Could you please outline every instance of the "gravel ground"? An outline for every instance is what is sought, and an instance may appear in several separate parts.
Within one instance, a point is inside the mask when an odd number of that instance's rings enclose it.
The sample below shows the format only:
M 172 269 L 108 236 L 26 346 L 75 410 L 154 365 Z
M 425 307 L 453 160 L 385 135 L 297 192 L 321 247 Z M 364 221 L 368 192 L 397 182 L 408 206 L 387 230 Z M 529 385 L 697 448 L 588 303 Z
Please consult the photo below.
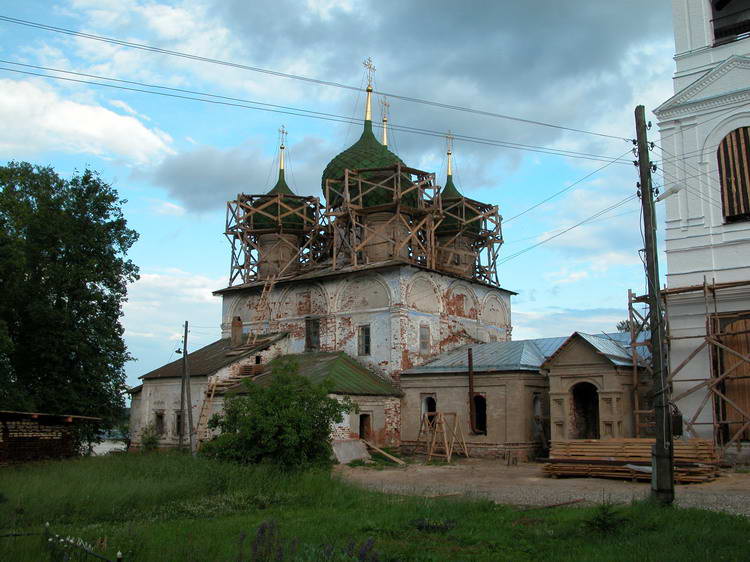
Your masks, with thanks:
M 372 468 L 340 466 L 336 469 L 344 479 L 365 487 L 385 492 L 429 496 L 464 495 L 487 498 L 499 503 L 526 507 L 551 505 L 583 499 L 583 503 L 598 503 L 605 501 L 619 503 L 647 497 L 650 490 L 650 483 L 594 478 L 549 478 L 543 475 L 541 464 L 524 464 L 509 467 L 499 461 L 479 459 L 463 459 L 453 464 L 443 466 L 411 464 L 403 468 L 388 468 L 380 470 Z M 702 484 L 676 485 L 676 504 L 682 507 L 696 507 L 750 516 L 750 474 L 724 472 L 716 481 Z

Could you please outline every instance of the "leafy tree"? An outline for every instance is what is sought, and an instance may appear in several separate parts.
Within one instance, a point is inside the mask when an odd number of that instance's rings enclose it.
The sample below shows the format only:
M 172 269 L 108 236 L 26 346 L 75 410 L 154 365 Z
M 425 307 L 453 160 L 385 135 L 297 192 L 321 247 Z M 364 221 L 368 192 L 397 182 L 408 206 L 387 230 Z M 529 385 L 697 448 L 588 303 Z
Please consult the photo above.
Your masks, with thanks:
M 223 414 L 214 415 L 209 425 L 222 431 L 220 435 L 204 445 L 201 452 L 209 457 L 245 463 L 271 462 L 285 468 L 296 468 L 314 464 L 324 464 L 330 462 L 331 454 L 330 437 L 332 425 L 343 420 L 343 414 L 351 410 L 352 406 L 349 400 L 342 401 L 329 397 L 326 385 L 315 385 L 298 373 L 298 365 L 293 359 L 282 358 L 272 362 L 272 379 L 267 387 L 246 380 L 245 394 L 233 396 L 226 400 Z
M 124 363 L 131 358 L 123 341 L 123 329 L 119 321 L 128 283 L 138 279 L 138 269 L 125 255 L 139 235 L 128 228 L 117 192 L 94 172 L 87 170 L 68 179 L 61 178 L 52 168 L 12 162 L 0 168 L 0 348 L 0 408 L 97 416 L 112 421 L 118 417 L 124 404 Z

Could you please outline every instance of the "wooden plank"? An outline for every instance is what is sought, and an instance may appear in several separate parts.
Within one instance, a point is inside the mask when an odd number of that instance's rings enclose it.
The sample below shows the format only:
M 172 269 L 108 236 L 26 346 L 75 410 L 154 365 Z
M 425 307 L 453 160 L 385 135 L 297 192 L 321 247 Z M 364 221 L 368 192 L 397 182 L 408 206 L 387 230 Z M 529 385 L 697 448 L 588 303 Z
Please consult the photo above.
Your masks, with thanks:
M 379 448 L 367 440 L 362 440 L 366 445 L 375 451 L 396 463 L 400 465 L 406 465 L 406 463 L 397 457 L 393 456 Z

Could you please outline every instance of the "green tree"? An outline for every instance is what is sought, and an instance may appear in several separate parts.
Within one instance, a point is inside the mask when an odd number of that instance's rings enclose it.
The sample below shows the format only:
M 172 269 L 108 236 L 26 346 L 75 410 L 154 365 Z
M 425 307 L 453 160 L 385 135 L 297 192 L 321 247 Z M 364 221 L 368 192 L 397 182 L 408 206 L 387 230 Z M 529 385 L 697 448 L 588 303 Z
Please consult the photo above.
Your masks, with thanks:
M 130 358 L 123 340 L 123 330 L 120 321 L 128 283 L 138 279 L 138 269 L 125 255 L 139 235 L 128 228 L 117 192 L 94 172 L 87 170 L 68 179 L 61 178 L 52 168 L 12 162 L 0 168 L 0 342 L 0 408 L 97 416 L 112 422 L 120 415 L 124 404 L 124 364 Z
M 352 406 L 349 400 L 340 401 L 330 397 L 326 385 L 315 385 L 306 378 L 298 374 L 298 365 L 293 359 L 282 358 L 273 361 L 271 380 L 267 386 L 248 381 L 243 394 L 228 398 L 225 403 L 224 413 L 215 415 L 210 422 L 210 427 L 221 429 L 221 435 L 204 445 L 201 452 L 210 457 L 244 463 L 271 462 L 285 468 L 297 468 L 315 464 L 324 464 L 330 462 L 331 454 L 330 438 L 332 425 L 343 420 L 343 414 L 351 410 Z

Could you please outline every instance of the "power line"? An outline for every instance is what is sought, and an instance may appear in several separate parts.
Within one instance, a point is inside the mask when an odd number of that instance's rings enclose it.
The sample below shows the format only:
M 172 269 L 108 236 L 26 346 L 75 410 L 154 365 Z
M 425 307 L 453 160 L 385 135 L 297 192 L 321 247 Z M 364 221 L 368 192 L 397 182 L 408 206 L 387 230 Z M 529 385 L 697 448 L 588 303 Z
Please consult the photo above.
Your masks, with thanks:
M 176 98 L 227 106 L 244 108 L 344 123 L 363 123 L 362 119 L 299 108 L 224 96 L 210 93 L 127 80 L 21 63 L 0 59 L 2 63 L 97 79 L 144 87 L 138 88 L 29 71 L 0 66 L 0 70 L 66 81 Z M 525 144 L 460 134 L 455 134 L 454 138 L 472 143 L 579 159 L 598 161 L 607 161 L 611 158 L 607 156 Z M 446 134 L 441 131 L 395 124 L 391 129 L 417 134 L 443 138 Z M 152 88 L 168 91 L 147 90 L 142 88 Z M 170 92 L 181 92 L 176 94 Z
M 612 210 L 621 206 L 637 197 L 636 195 L 630 195 L 616 203 L 605 208 L 554 235 L 548 237 L 541 241 L 516 252 L 498 261 L 498 266 L 508 262 L 531 250 L 536 248 L 550 241 L 563 235 L 568 232 L 585 224 L 595 219 Z
M 503 246 L 507 247 L 508 245 L 530 240 L 537 239 L 542 235 L 562 232 L 566 228 L 554 229 L 556 230 L 542 232 L 535 235 L 522 238 L 507 240 L 504 239 Z M 589 220 L 586 224 L 590 224 L 604 220 L 609 220 L 637 212 L 639 209 L 633 209 L 625 212 L 607 216 L 602 216 L 596 219 Z
M 237 63 L 158 47 L 104 36 L 86 33 L 32 21 L 0 15 L 0 20 L 10 23 L 111 44 L 213 64 L 316 84 L 326 86 L 361 92 L 361 88 L 337 82 L 325 80 Z M 602 133 L 504 114 L 413 97 L 383 91 L 375 90 L 374 94 L 410 102 L 490 117 L 497 118 L 562 130 L 618 140 L 632 140 L 630 138 Z
M 568 191 L 577 185 L 599 172 L 618 161 L 631 152 L 629 148 L 624 153 L 600 167 L 577 180 L 570 185 L 558 191 L 536 204 L 507 219 L 503 219 L 505 224 L 525 214 L 547 202 Z

